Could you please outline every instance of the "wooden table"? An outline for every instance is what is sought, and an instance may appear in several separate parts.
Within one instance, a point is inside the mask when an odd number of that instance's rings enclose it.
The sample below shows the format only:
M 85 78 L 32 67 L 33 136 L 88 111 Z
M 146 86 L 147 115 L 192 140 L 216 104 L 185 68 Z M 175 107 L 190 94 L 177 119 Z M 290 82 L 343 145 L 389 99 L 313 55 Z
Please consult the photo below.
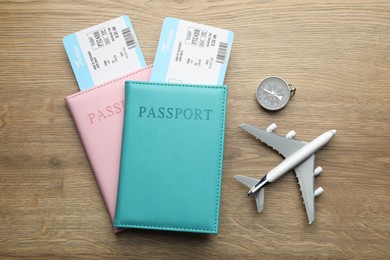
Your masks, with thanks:
M 390 257 L 390 208 L 389 203 L 390 165 L 390 1 L 317 1 L 313 3 L 305 1 L 135 1 L 1 1 L 0 9 L 0 257 L 14 257 L 31 256 L 40 259 L 57 257 L 96 258 L 102 257 L 169 258 L 200 258 L 316 257 L 381 259 Z M 232 30 L 235 37 L 225 82 L 229 88 L 219 234 L 209 236 L 183 233 L 131 230 L 116 235 L 112 233 L 110 222 L 74 124 L 63 100 L 67 96 L 79 90 L 62 44 L 63 36 L 124 14 L 130 16 L 147 63 L 152 64 L 164 16 L 171 16 Z M 232 179 L 238 173 L 260 178 L 281 161 L 281 157 L 238 128 L 242 122 L 264 127 L 273 122 L 279 123 L 278 133 L 286 133 L 292 128 L 298 133 L 296 138 L 309 141 L 326 130 L 337 128 L 337 136 L 317 154 L 316 164 L 326 169 L 316 180 L 316 185 L 324 187 L 325 191 L 316 201 L 316 221 L 308 225 L 296 177 L 291 172 L 266 189 L 265 210 L 261 215 L 257 213 L 253 199 L 246 196 L 247 189 Z M 285 109 L 276 113 L 267 113 L 259 107 L 255 97 L 255 90 L 260 80 L 269 75 L 280 75 L 297 87 L 297 93 Z

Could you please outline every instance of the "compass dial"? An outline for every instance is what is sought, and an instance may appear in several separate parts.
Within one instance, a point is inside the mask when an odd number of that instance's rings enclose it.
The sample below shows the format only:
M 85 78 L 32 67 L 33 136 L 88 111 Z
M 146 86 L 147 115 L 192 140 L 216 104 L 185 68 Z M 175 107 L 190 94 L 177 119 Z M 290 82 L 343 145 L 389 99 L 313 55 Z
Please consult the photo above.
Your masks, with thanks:
M 279 77 L 273 77 L 268 77 L 263 80 L 259 85 L 257 89 L 257 94 L 256 92 L 257 99 L 261 106 L 268 110 L 274 111 L 279 110 L 286 106 L 289 100 L 291 95 L 289 86 L 286 81 Z

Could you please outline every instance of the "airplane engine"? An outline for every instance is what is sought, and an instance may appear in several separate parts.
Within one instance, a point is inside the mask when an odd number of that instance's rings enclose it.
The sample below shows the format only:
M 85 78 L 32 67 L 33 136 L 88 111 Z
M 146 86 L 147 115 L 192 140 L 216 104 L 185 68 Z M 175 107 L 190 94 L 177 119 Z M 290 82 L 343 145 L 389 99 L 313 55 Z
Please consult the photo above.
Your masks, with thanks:
M 322 192 L 323 194 L 324 189 L 321 187 L 320 187 L 316 189 L 314 193 L 315 197 L 319 196 Z
M 269 126 L 268 126 L 266 130 L 267 132 L 271 132 L 277 128 L 277 125 L 274 123 L 273 123 Z
M 322 173 L 323 169 L 323 168 L 319 166 L 320 167 L 317 167 L 314 171 L 314 175 L 317 176 L 321 173 Z
M 285 137 L 289 139 L 292 139 L 296 134 L 297 133 L 293 130 L 291 130 L 291 131 L 287 133 Z

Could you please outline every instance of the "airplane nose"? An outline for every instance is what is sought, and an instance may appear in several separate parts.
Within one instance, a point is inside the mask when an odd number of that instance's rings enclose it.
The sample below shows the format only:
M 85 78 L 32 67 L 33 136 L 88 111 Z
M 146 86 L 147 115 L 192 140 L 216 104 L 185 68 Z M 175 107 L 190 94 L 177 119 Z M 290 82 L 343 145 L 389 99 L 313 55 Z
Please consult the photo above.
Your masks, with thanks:
M 334 129 L 335 130 L 330 130 L 330 132 L 334 135 L 335 135 L 337 131 Z

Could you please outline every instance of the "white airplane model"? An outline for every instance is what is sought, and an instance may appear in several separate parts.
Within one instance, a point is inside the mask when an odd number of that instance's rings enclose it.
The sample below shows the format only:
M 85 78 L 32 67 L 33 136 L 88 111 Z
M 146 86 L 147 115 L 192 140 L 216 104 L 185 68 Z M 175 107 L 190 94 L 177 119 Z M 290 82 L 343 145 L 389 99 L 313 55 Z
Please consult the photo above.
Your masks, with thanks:
M 288 172 L 294 169 L 299 182 L 308 218 L 310 224 L 315 220 L 314 198 L 321 194 L 323 190 L 321 186 L 314 191 L 314 177 L 318 175 L 322 172 L 322 168 L 318 167 L 314 170 L 314 163 L 315 157 L 314 153 L 320 149 L 332 139 L 336 133 L 336 130 L 331 130 L 322 134 L 309 143 L 299 141 L 292 139 L 296 133 L 292 130 L 284 137 L 271 132 L 277 128 L 276 124 L 272 123 L 265 131 L 246 124 L 239 125 L 241 128 L 254 136 L 283 155 L 286 159 L 273 169 L 260 180 L 240 175 L 235 176 L 235 179 L 252 189 L 248 192 L 248 196 L 254 194 L 258 211 L 261 212 L 264 206 L 264 187 L 268 184 L 275 181 Z

